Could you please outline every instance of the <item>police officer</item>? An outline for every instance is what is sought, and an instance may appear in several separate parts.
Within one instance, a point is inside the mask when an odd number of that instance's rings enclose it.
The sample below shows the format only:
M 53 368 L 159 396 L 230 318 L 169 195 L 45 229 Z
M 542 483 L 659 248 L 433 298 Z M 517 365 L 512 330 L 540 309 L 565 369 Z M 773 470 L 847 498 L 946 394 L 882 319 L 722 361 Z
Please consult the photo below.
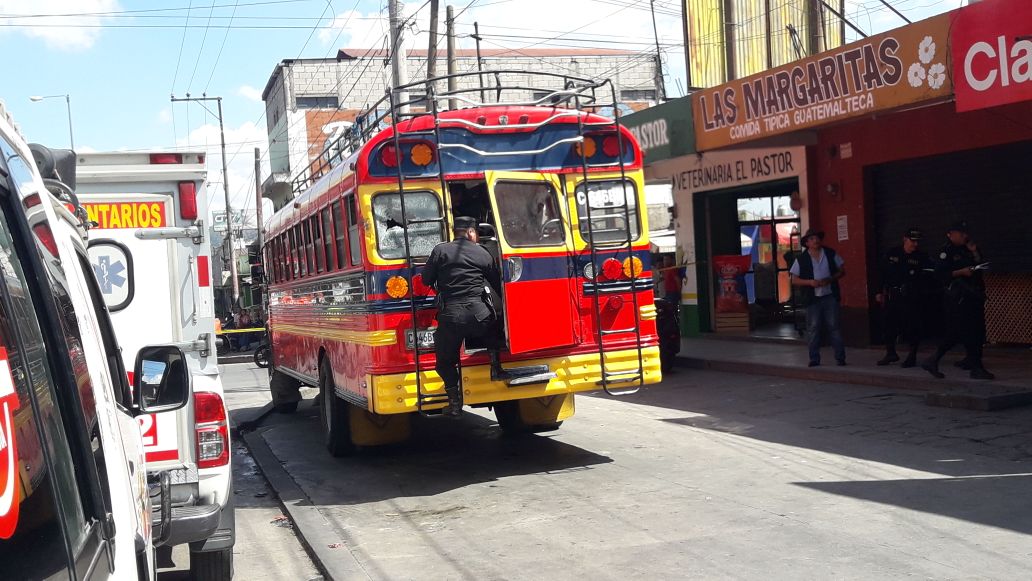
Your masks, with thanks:
M 477 223 L 473 217 L 461 216 L 454 219 L 454 240 L 434 247 L 422 272 L 424 282 L 437 290 L 438 326 L 435 336 L 436 371 L 443 380 L 448 403 L 442 413 L 448 417 L 461 416 L 462 396 L 459 384 L 460 375 L 457 366 L 459 362 L 461 345 L 467 338 L 479 338 L 487 345 L 491 358 L 492 380 L 506 379 L 508 374 L 501 368 L 498 353 L 501 343 L 495 300 L 500 286 L 500 274 L 493 258 L 487 250 L 478 244 Z
M 944 301 L 945 335 L 935 354 L 922 364 L 922 368 L 937 378 L 943 378 L 944 374 L 939 371 L 938 364 L 942 357 L 957 343 L 964 343 L 967 356 L 956 365 L 970 371 L 970 377 L 977 379 L 994 379 L 994 375 L 983 368 L 982 353 L 985 337 L 985 326 L 984 307 L 986 298 L 981 269 L 976 268 L 985 262 L 973 240 L 969 237 L 967 224 L 962 221 L 952 225 L 947 232 L 948 243 L 942 248 L 936 268 L 936 274 L 946 285 Z
M 926 269 L 931 269 L 931 263 L 927 254 L 918 248 L 923 233 L 914 227 L 904 233 L 901 245 L 894 247 L 887 252 L 882 263 L 883 290 L 876 298 L 883 307 L 886 354 L 876 365 L 883 366 L 900 360 L 895 346 L 900 335 L 908 343 L 910 350 L 901 367 L 908 368 L 915 367 L 922 326 L 924 284 Z

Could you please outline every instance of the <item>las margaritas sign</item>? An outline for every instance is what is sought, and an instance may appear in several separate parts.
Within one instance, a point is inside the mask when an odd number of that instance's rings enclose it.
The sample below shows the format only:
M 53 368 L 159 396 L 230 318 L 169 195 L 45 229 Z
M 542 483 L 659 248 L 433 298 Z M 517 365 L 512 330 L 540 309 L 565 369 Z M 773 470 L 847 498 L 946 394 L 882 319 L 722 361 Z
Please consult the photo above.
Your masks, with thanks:
M 699 150 L 709 150 L 741 142 L 758 139 L 920 102 L 948 98 L 951 93 L 949 52 L 947 46 L 950 15 L 944 14 L 899 29 L 863 39 L 840 48 L 693 94 L 693 109 L 697 146 Z

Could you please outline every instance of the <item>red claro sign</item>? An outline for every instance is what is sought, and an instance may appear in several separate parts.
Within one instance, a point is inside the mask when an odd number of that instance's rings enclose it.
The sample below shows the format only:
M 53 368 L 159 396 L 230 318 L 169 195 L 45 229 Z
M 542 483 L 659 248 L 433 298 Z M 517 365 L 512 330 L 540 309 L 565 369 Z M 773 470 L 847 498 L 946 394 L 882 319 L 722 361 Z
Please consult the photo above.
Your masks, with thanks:
M 951 33 L 952 58 L 957 112 L 969 111 L 1023 101 L 1032 99 L 1032 3 L 1027 0 L 995 0 L 965 7 L 955 13 Z
M 6 349 L 0 346 L 0 539 L 11 538 L 17 525 L 20 502 L 18 480 L 19 457 L 17 451 L 14 414 L 20 405 L 14 384 Z

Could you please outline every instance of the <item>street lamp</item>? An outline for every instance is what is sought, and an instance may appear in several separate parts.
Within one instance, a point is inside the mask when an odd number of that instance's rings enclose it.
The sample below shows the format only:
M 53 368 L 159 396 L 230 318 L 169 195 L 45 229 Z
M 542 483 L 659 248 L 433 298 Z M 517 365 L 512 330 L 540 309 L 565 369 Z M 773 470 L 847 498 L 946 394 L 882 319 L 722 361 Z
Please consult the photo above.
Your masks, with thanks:
M 66 94 L 61 95 L 33 96 L 29 97 L 32 102 L 38 102 L 46 99 L 63 97 L 66 102 L 68 117 L 70 144 L 70 148 L 74 151 L 74 142 L 72 126 L 72 121 L 70 103 L 70 95 Z

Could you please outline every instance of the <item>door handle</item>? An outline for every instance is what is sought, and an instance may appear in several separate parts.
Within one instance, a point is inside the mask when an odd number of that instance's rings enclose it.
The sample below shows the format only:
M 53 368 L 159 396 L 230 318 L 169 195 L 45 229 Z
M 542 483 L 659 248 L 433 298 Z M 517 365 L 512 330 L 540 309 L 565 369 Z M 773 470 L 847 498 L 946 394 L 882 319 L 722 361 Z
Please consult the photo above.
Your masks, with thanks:
M 507 282 L 516 282 L 521 278 L 523 270 L 523 258 L 516 256 L 514 257 L 510 257 L 506 259 L 508 270 Z

